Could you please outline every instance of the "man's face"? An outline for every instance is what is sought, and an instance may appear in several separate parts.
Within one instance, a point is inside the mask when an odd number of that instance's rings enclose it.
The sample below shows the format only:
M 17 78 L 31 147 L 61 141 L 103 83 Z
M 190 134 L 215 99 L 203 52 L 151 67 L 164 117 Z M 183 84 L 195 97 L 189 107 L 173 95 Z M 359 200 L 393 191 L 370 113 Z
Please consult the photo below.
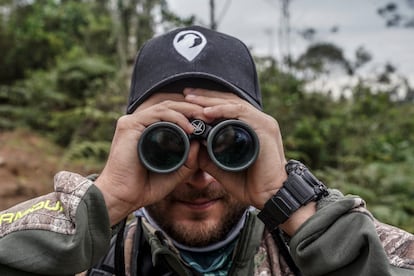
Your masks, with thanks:
M 147 210 L 151 216 L 161 227 L 168 235 L 178 242 L 190 246 L 205 246 L 224 239 L 226 235 L 239 220 L 247 207 L 239 202 L 226 191 L 221 184 L 216 181 L 212 176 L 202 170 L 198 170 L 184 183 L 179 184 L 174 190 L 161 201 L 146 207 Z M 165 100 L 185 101 L 182 94 L 168 93 L 157 93 L 144 102 L 139 108 L 143 108 Z M 206 150 L 202 146 L 199 150 Z

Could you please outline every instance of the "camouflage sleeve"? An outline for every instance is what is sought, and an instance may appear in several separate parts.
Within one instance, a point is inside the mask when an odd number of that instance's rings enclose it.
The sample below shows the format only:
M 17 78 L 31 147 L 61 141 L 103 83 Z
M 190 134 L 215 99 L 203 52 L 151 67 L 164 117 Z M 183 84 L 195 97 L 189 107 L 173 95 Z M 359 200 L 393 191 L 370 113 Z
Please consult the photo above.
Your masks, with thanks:
M 414 275 L 414 236 L 400 229 L 378 222 L 365 207 L 365 203 L 361 198 L 337 196 L 333 200 L 329 199 L 321 204 L 316 214 L 305 223 L 291 239 L 290 244 L 292 256 L 302 271 L 307 271 L 306 275 Z
M 94 185 L 92 181 L 77 174 L 66 172 L 60 172 L 55 177 L 55 191 L 51 193 L 22 203 L 0 213 L 0 275 L 71 275 L 85 270 L 90 267 L 108 250 L 111 234 L 108 215 L 102 194 Z

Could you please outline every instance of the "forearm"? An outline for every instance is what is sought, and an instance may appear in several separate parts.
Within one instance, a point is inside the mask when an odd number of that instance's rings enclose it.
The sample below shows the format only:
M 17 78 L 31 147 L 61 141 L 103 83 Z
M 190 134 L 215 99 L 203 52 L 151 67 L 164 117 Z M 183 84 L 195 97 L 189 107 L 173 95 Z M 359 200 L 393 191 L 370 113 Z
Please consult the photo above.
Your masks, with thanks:
M 94 186 L 92 181 L 75 174 L 63 172 L 55 176 L 55 192 L 20 204 L 0 213 L 0 274 L 3 275 L 3 271 L 16 271 L 12 275 L 19 275 L 17 271 L 23 271 L 45 275 L 67 275 L 82 271 L 90 267 L 104 254 L 108 248 L 111 234 L 107 212 L 102 195 L 98 189 Z

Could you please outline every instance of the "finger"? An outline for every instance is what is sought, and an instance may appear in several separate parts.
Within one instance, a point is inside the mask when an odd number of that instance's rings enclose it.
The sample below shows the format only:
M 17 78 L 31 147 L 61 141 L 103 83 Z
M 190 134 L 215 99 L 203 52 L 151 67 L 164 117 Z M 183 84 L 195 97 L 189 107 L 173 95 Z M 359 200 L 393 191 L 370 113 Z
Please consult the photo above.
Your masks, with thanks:
M 187 133 L 191 133 L 194 128 L 189 122 L 189 118 L 194 118 L 205 119 L 205 115 L 203 114 L 203 110 L 201 106 L 192 103 L 172 101 L 168 100 L 142 109 L 138 109 L 132 114 L 130 116 L 131 123 L 136 122 L 142 129 L 156 122 L 161 121 L 168 121 L 176 124 L 183 128 Z
M 212 90 L 200 88 L 185 88 L 183 91 L 184 96 L 188 95 L 201 96 L 209 97 L 214 98 L 230 99 L 238 96 L 229 90 L 230 91 L 222 91 Z
M 233 93 L 229 92 L 218 91 L 202 89 L 184 89 L 184 93 L 186 101 L 202 106 L 206 107 L 207 106 L 212 106 L 222 104 L 224 99 L 225 102 L 230 101 L 238 101 L 242 99 Z

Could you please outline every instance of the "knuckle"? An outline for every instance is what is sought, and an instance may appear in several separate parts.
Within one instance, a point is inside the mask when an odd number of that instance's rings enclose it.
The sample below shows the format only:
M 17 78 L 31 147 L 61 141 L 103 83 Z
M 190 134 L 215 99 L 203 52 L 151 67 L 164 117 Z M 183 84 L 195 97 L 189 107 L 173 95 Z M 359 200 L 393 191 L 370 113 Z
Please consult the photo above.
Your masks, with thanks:
M 117 121 L 117 128 L 126 128 L 129 123 L 129 119 L 130 115 L 124 115 L 120 117 L 119 117 Z
M 162 108 L 170 108 L 175 102 L 171 100 L 165 100 L 161 102 L 160 101 L 159 107 Z
M 243 114 L 248 110 L 248 106 L 246 104 L 238 102 L 235 103 L 235 109 L 239 112 L 237 113 Z
M 174 109 L 176 102 L 175 102 L 171 100 L 165 100 L 157 104 L 152 106 L 152 108 L 151 112 L 152 112 L 155 114 L 164 114 L 169 110 Z
M 273 117 L 267 114 L 265 114 L 264 119 L 264 124 L 271 129 L 275 129 L 277 131 L 281 130 L 280 129 L 278 121 Z

